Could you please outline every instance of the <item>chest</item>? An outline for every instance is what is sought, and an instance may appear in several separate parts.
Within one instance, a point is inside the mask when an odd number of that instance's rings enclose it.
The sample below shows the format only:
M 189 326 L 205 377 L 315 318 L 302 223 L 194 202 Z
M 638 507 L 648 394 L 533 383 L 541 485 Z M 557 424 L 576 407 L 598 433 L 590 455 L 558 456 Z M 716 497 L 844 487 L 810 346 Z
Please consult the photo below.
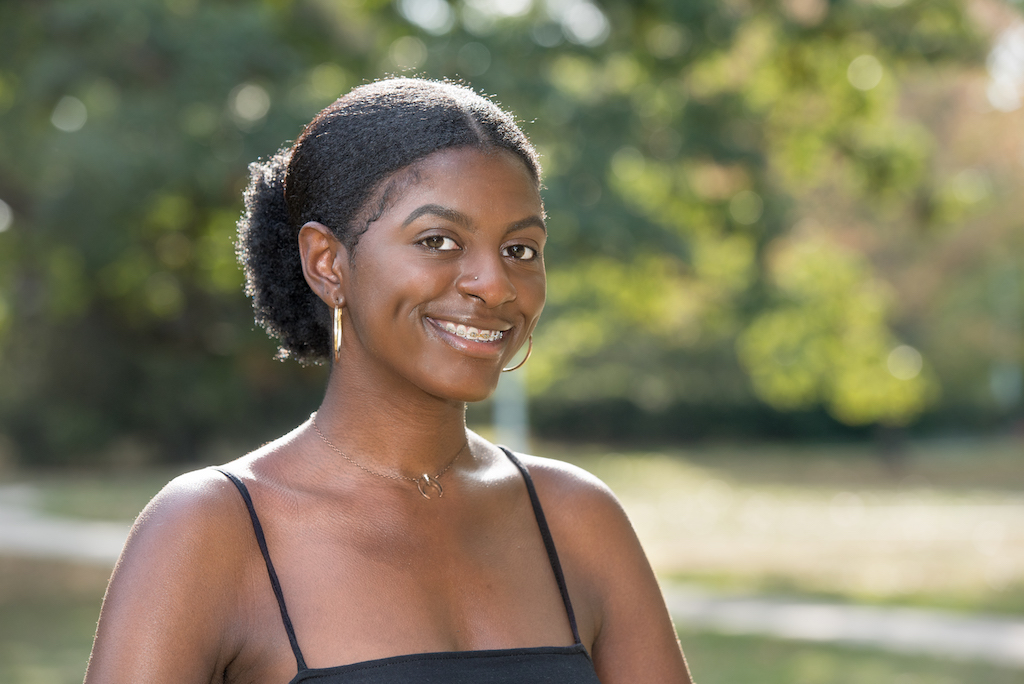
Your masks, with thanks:
M 401 507 L 385 506 L 391 515 L 375 514 L 358 505 L 330 508 L 299 504 L 277 512 L 265 526 L 267 543 L 294 633 L 310 668 L 327 668 L 406 654 L 568 646 L 574 642 L 555 575 L 529 503 L 513 499 L 502 506 L 427 508 L 405 515 Z M 267 673 L 251 681 L 287 681 L 295 672 L 295 661 L 262 557 L 254 557 L 249 621 L 254 631 L 238 661 L 250 673 Z M 279 672 L 291 673 L 281 680 Z

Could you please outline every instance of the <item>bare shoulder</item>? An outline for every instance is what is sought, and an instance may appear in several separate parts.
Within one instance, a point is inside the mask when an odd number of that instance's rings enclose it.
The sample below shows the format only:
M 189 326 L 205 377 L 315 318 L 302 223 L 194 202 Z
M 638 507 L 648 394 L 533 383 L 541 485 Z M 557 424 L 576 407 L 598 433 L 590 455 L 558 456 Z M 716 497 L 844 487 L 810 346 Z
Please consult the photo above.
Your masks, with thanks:
M 193 562 L 208 554 L 222 556 L 212 553 L 216 547 L 238 537 L 239 526 L 246 518 L 244 504 L 235 487 L 223 474 L 210 467 L 178 476 L 162 488 L 139 515 L 133 526 L 119 564 L 139 562 L 154 563 L 171 555 L 186 554 Z
M 518 457 L 528 469 L 534 482 L 543 507 L 548 517 L 555 520 L 570 521 L 576 526 L 587 528 L 596 525 L 605 525 L 614 521 L 629 526 L 624 510 L 611 489 L 596 476 L 577 466 L 558 460 L 522 454 Z
M 216 521 L 219 514 L 230 516 L 238 512 L 240 499 L 236 488 L 224 474 L 213 468 L 204 468 L 177 476 L 161 489 L 142 512 L 136 522 L 136 528 L 142 528 L 154 523 L 162 525 L 170 522 L 193 523 L 201 529 Z
M 582 494 L 586 492 L 596 495 L 614 496 L 609 488 L 598 478 L 584 469 L 564 461 L 527 454 L 517 454 L 518 458 L 528 469 L 535 483 L 542 482 L 546 485 L 563 493 L 577 493 Z
M 627 514 L 610 488 L 596 476 L 577 466 L 557 460 L 525 455 L 519 458 L 527 466 L 560 554 L 569 566 L 574 566 L 579 570 L 583 584 L 599 594 L 605 594 L 613 584 L 621 579 L 625 568 L 647 568 L 646 559 Z
M 640 681 L 670 684 L 689 684 L 690 678 L 667 610 L 655 577 L 626 513 L 613 493 L 600 479 L 580 468 L 560 461 L 524 455 L 520 457 L 531 473 L 562 562 L 583 640 L 589 646 L 600 680 L 612 684 Z
M 239 597 L 246 589 L 247 537 L 238 533 L 248 516 L 234 485 L 222 474 L 210 468 L 176 477 L 153 498 L 136 520 L 114 572 L 103 605 L 87 681 L 130 681 L 129 672 L 145 681 L 210 682 L 233 656 L 244 620 L 239 607 L 245 604 Z M 183 669 L 179 663 L 190 663 Z

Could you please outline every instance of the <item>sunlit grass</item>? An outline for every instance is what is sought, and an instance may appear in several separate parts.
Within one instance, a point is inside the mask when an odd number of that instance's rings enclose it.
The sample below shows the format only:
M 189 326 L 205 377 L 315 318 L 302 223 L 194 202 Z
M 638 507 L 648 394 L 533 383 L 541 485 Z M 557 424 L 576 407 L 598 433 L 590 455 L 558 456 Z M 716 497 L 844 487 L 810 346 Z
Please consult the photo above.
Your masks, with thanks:
M 959 662 L 898 655 L 867 650 L 786 641 L 760 637 L 722 635 L 681 630 L 680 638 L 696 684 L 1008 684 L 1021 682 L 1021 672 L 973 662 Z
M 0 555 L 0 682 L 7 684 L 77 684 L 82 682 L 109 569 L 56 562 L 5 558 Z
M 604 479 L 620 497 L 660 577 L 699 582 L 727 590 L 813 595 L 831 599 L 1024 614 L 1024 449 L 1019 442 L 1005 441 L 912 444 L 897 458 L 884 459 L 870 446 L 819 447 L 767 446 L 722 446 L 647 452 L 610 452 L 605 448 L 570 448 L 541 444 L 538 452 L 572 461 Z

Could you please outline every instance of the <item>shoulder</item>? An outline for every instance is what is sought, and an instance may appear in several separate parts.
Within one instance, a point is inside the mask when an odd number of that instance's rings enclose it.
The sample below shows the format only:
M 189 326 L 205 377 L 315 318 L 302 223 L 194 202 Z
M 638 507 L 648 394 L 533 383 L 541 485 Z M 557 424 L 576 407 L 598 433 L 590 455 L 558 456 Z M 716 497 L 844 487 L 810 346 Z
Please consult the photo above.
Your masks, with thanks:
M 527 468 L 535 485 L 543 507 L 549 517 L 561 518 L 564 514 L 581 523 L 595 523 L 607 517 L 626 521 L 625 513 L 613 492 L 603 481 L 580 467 L 558 460 L 523 454 L 516 455 Z
M 238 496 L 237 489 L 228 477 L 217 468 L 208 467 L 179 475 L 166 484 L 156 495 L 140 516 L 139 521 L 144 522 L 157 512 L 181 514 L 197 508 L 203 509 L 209 512 L 209 508 L 220 508 L 229 503 L 233 503 Z
M 236 579 L 246 556 L 251 530 L 245 505 L 236 488 L 225 475 L 210 467 L 179 476 L 167 484 L 150 502 L 140 514 L 133 526 L 115 571 L 114 581 L 123 580 L 128 587 L 133 586 L 136 578 L 173 590 L 176 586 L 181 589 L 183 597 L 196 593 L 195 579 L 201 576 L 203 586 L 221 591 Z
M 645 558 L 627 514 L 610 488 L 596 476 L 574 465 L 556 460 L 521 454 L 520 459 L 529 471 L 550 528 L 555 539 L 561 556 L 567 556 L 570 562 L 585 570 L 587 577 L 600 582 L 615 567 L 607 562 L 613 558 L 646 562 Z
M 134 544 L 155 538 L 163 545 L 177 546 L 181 544 L 198 542 L 205 538 L 213 539 L 237 532 L 237 524 L 244 519 L 245 510 L 243 501 L 233 483 L 222 473 L 211 467 L 178 476 L 163 487 L 139 515 L 132 529 L 126 550 Z
M 248 566 L 252 534 L 244 504 L 231 482 L 215 469 L 204 469 L 176 477 L 153 498 L 136 520 L 114 572 L 103 605 L 89 670 L 91 677 L 106 681 L 121 681 L 113 673 L 143 672 L 143 681 L 210 681 L 211 676 L 230 661 L 244 635 Z
M 648 681 L 689 683 L 690 679 L 657 581 L 625 512 L 610 489 L 595 476 L 573 465 L 549 459 L 521 455 L 521 460 L 530 472 L 556 544 L 584 643 L 589 645 L 600 680 L 607 683 Z

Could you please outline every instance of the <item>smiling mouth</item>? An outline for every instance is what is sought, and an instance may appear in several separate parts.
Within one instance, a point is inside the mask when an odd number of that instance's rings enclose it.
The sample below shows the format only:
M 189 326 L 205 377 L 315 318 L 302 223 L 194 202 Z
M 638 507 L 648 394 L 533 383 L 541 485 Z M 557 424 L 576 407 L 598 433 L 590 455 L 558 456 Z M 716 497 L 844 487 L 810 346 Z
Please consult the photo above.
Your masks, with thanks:
M 478 329 L 472 326 L 434 319 L 435 323 L 443 330 L 458 337 L 468 340 L 482 342 L 494 342 L 502 339 L 504 332 L 497 330 Z

